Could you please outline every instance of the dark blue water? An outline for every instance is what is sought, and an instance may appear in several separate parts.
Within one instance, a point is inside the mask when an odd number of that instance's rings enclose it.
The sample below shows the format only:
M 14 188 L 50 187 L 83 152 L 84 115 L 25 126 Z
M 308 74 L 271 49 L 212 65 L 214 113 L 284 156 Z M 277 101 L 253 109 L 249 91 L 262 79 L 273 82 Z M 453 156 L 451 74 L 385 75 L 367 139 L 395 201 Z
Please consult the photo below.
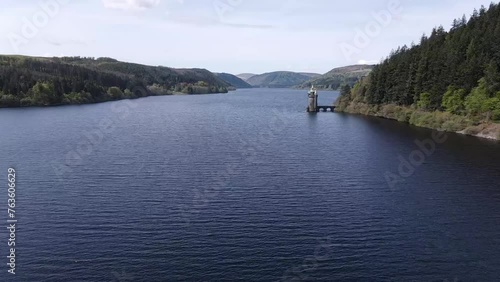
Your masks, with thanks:
M 452 134 L 423 154 L 414 140 L 430 143 L 433 132 L 386 120 L 333 113 L 305 114 L 306 94 L 303 90 L 238 90 L 226 95 L 152 97 L 138 100 L 80 106 L 0 110 L 0 153 L 2 226 L 6 225 L 7 193 L 7 167 L 17 169 L 17 214 L 16 277 L 7 273 L 7 231 L 2 227 L 0 235 L 0 281 L 377 281 L 500 281 L 500 143 Z M 320 104 L 331 104 L 337 93 L 322 91 Z M 400 158 L 410 161 L 412 155 L 414 164 L 399 174 Z M 387 183 L 387 174 L 399 181 Z

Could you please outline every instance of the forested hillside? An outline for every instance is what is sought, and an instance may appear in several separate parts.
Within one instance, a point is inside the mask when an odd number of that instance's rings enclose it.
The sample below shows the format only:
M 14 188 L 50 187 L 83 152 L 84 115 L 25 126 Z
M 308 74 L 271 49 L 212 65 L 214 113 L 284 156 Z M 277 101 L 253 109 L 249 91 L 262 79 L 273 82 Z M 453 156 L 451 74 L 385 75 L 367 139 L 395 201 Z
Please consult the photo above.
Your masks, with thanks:
M 129 98 L 136 98 L 154 95 L 166 95 L 178 92 L 189 94 L 197 94 L 227 92 L 228 83 L 223 81 L 207 70 L 201 69 L 175 69 L 164 67 L 156 67 L 122 62 L 109 58 L 86 58 L 74 57 L 52 58 L 40 58 L 20 56 L 0 56 L 0 107 L 35 106 L 94 103 Z
M 492 3 L 488 9 L 482 6 L 480 10 L 475 10 L 469 19 L 465 16 L 454 21 L 450 31 L 446 31 L 442 26 L 435 28 L 429 36 L 423 35 L 418 45 L 406 46 L 401 47 L 394 51 L 381 64 L 376 66 L 369 76 L 356 86 L 352 93 L 346 90 L 337 103 L 340 110 L 347 109 L 353 111 L 362 112 L 359 108 L 364 104 L 372 108 L 363 110 L 369 113 L 378 110 L 372 106 L 383 105 L 411 108 L 415 111 L 433 112 L 437 111 L 465 117 L 472 123 L 485 122 L 492 120 L 500 121 L 500 6 Z M 412 111 L 406 111 L 396 118 L 407 122 L 417 118 L 412 115 Z M 392 115 L 390 112 L 381 115 Z M 392 106 L 392 110 L 399 109 Z M 459 124 L 456 128 L 463 126 Z

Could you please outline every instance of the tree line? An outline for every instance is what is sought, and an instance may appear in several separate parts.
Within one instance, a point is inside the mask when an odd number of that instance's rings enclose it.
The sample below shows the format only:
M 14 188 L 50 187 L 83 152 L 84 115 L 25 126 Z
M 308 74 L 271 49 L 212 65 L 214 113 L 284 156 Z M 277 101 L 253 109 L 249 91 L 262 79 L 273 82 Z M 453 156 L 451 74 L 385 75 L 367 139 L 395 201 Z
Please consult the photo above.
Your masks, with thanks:
M 363 98 L 364 102 L 371 104 L 392 104 L 415 107 L 422 110 L 431 111 L 446 111 L 454 114 L 478 117 L 488 119 L 500 120 L 500 5 L 492 3 L 488 9 L 483 6 L 468 18 L 465 15 L 461 18 L 454 20 L 451 28 L 448 32 L 441 26 L 433 29 L 430 36 L 423 35 L 419 44 L 413 44 L 409 47 L 405 45 L 395 50 L 374 69 L 369 76 L 357 85 L 356 89 Z
M 83 57 L 39 58 L 19 56 L 0 56 L 0 107 L 38 106 L 95 103 L 122 99 L 126 98 L 130 99 L 155 95 L 167 95 L 176 92 L 182 92 L 188 94 L 195 94 L 227 92 L 227 84 L 208 71 L 199 69 L 179 70 L 163 67 L 155 67 L 129 63 L 123 63 L 111 58 L 87 58 Z

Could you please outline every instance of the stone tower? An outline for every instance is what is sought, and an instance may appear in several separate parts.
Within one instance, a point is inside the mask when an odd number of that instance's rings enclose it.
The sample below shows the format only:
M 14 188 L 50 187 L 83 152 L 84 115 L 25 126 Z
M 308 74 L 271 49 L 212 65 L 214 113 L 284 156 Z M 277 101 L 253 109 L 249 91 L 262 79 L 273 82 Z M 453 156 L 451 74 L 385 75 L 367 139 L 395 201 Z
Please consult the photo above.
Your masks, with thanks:
M 316 88 L 315 89 L 313 85 L 308 93 L 308 107 L 307 111 L 310 112 L 314 112 L 314 113 L 318 111 L 318 96 Z

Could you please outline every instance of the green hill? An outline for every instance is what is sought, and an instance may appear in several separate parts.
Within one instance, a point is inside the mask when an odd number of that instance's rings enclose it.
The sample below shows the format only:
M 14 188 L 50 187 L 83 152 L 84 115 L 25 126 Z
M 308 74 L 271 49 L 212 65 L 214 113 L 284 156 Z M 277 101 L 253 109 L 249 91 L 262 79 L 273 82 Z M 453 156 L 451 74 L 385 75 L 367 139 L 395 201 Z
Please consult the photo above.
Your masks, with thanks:
M 130 99 L 155 95 L 167 95 L 179 92 L 188 94 L 225 93 L 230 85 L 205 69 L 176 69 L 158 66 L 158 67 L 122 62 L 109 58 L 92 58 L 72 57 L 52 58 L 0 55 L 0 107 L 39 106 L 95 103 L 130 98 Z
M 319 77 L 322 75 L 318 73 L 312 73 L 302 72 L 298 73 L 306 76 L 307 76 L 311 79 L 318 77 Z
M 428 127 L 447 131 L 480 132 L 493 138 L 500 138 L 500 126 L 491 127 L 491 122 L 500 122 L 500 5 L 492 3 L 488 9 L 482 6 L 479 11 L 475 9 L 469 20 L 464 16 L 453 21 L 451 30 L 447 31 L 441 26 L 433 29 L 429 36 L 422 36 L 418 45 L 403 46 L 392 52 L 388 58 L 374 68 L 370 75 L 350 91 L 345 90 L 337 102 L 338 110 L 381 116 L 406 122 L 419 126 Z M 477 129 L 470 129 L 471 126 L 480 124 L 487 125 Z M 485 133 L 484 128 L 491 128 Z
M 319 89 L 335 90 L 339 89 L 342 85 L 347 84 L 352 86 L 363 77 L 367 76 L 371 71 L 375 67 L 372 65 L 353 65 L 344 67 L 336 68 L 323 75 L 314 78 L 303 83 L 298 86 L 298 88 L 310 88 L 312 84 Z
M 252 88 L 252 86 L 242 79 L 234 75 L 226 73 L 216 73 L 216 76 L 222 80 L 226 82 L 232 86 L 237 89 L 244 88 Z
M 287 88 L 295 86 L 301 84 L 315 76 L 320 74 L 300 73 L 281 71 L 277 71 L 279 72 L 274 72 L 257 75 L 251 77 L 246 81 L 254 87 L 271 88 Z

